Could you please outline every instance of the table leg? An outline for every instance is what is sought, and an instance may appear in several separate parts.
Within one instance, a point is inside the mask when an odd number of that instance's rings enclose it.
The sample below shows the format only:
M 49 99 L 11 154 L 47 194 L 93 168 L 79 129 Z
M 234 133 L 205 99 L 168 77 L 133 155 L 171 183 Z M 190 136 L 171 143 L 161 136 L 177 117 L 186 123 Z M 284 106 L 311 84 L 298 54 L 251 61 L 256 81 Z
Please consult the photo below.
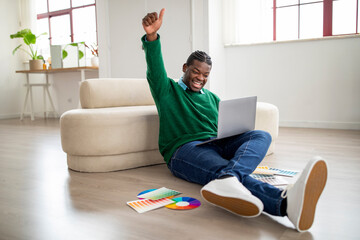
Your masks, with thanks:
M 29 77 L 29 73 L 26 74 L 26 79 L 27 93 L 25 99 L 25 101 L 22 114 L 20 118 L 22 121 L 23 117 L 23 114 L 25 110 L 26 104 L 27 106 L 28 95 L 30 92 L 30 103 L 31 119 L 33 122 L 34 118 L 34 114 L 33 109 L 34 111 L 33 105 L 32 88 L 32 86 L 30 84 Z
M 34 114 L 33 101 L 32 86 L 29 86 L 30 90 L 29 89 L 30 93 L 30 104 L 31 118 L 32 122 L 34 119 Z
M 20 117 L 20 120 L 23 120 L 24 113 L 27 105 L 27 101 L 30 89 L 30 87 L 28 83 L 27 86 L 26 94 L 23 107 Z
M 50 102 L 50 106 L 51 104 L 52 109 L 56 116 L 58 116 L 57 111 L 56 113 L 55 108 L 50 94 L 49 91 L 48 87 L 46 88 L 47 94 Z
M 44 114 L 44 118 L 47 118 L 46 103 L 46 86 L 43 86 L 43 100 Z
M 46 87 L 45 85 L 46 90 L 50 103 L 51 106 L 53 111 L 54 112 L 56 116 L 58 116 L 57 111 L 56 113 L 55 108 L 50 94 L 49 89 L 49 85 L 48 74 L 46 74 Z
M 83 69 L 80 70 L 81 74 L 81 81 L 84 81 L 85 79 L 85 70 Z
M 30 109 L 31 117 L 31 121 L 34 121 L 35 120 L 34 111 L 34 103 L 32 95 L 32 86 L 30 86 Z

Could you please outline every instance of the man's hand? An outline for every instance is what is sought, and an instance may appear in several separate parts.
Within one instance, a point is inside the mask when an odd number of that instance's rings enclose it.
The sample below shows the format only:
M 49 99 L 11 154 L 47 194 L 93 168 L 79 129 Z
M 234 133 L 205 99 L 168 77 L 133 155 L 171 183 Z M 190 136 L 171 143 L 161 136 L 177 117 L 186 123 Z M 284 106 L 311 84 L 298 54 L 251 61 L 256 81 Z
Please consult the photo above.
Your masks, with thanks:
M 144 29 L 146 33 L 146 39 L 149 41 L 153 41 L 157 39 L 157 31 L 161 28 L 163 18 L 165 10 L 164 8 L 160 10 L 159 18 L 157 12 L 149 13 L 142 19 L 142 24 Z

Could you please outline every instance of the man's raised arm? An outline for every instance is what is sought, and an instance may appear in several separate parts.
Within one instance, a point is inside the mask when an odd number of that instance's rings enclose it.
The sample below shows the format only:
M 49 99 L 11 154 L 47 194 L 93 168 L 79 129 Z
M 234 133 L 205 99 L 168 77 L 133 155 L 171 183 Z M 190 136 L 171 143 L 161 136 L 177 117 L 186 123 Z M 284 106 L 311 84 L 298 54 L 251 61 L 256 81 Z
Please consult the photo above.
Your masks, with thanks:
M 142 24 L 144 29 L 146 33 L 146 40 L 149 41 L 155 41 L 157 38 L 157 32 L 160 28 L 162 24 L 163 16 L 164 16 L 165 8 L 161 9 L 159 16 L 158 15 L 156 12 L 150 13 L 147 14 L 142 20 Z
M 147 71 L 146 75 L 155 103 L 157 103 L 161 97 L 165 95 L 168 91 L 170 87 L 170 80 L 168 79 L 163 60 L 161 51 L 161 47 L 159 35 L 157 33 L 161 26 L 165 10 L 166 9 L 162 9 L 159 15 L 155 12 L 147 14 L 142 20 L 142 24 L 145 31 L 146 35 L 142 37 L 143 47 L 145 52 L 145 56 L 147 65 Z

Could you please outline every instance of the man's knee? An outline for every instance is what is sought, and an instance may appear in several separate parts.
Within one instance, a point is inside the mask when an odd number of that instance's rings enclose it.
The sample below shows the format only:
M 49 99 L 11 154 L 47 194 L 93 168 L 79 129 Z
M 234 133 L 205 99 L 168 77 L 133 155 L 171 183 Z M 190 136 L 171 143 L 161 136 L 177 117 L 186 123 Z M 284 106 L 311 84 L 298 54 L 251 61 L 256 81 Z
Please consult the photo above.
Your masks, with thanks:
M 272 138 L 271 134 L 266 131 L 262 130 L 255 130 L 256 134 L 257 137 L 263 139 L 270 144 L 272 140 Z

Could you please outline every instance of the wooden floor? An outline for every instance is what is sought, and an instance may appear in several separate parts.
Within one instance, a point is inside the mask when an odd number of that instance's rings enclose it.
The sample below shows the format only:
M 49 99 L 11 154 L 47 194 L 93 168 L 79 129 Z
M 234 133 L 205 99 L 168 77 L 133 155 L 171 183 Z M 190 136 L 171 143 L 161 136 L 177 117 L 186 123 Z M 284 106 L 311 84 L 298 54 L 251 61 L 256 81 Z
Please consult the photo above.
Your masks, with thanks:
M 360 239 L 358 229 L 360 222 L 360 131 L 288 128 L 281 128 L 274 154 L 264 159 L 263 165 L 301 170 L 312 155 L 320 155 L 327 159 L 329 167 L 329 177 L 327 185 L 318 205 L 314 224 L 310 231 L 301 234 L 295 231 L 287 218 L 274 217 L 264 214 L 256 218 L 248 219 L 239 217 L 206 203 L 201 197 L 199 191 L 201 186 L 183 181 L 172 176 L 165 165 L 161 165 L 109 173 L 81 173 L 68 170 L 66 163 L 66 155 L 61 148 L 58 119 L 43 120 L 38 118 L 32 123 L 28 118 L 21 122 L 17 119 L 0 120 L 0 240 L 20 239 L 29 240 L 84 239 L 88 240 L 137 239 L 279 239 Z M 164 208 L 141 214 L 126 206 L 127 201 L 135 200 L 138 193 L 144 190 L 163 186 L 180 191 L 182 195 L 199 199 L 203 205 L 194 210 L 178 211 Z

